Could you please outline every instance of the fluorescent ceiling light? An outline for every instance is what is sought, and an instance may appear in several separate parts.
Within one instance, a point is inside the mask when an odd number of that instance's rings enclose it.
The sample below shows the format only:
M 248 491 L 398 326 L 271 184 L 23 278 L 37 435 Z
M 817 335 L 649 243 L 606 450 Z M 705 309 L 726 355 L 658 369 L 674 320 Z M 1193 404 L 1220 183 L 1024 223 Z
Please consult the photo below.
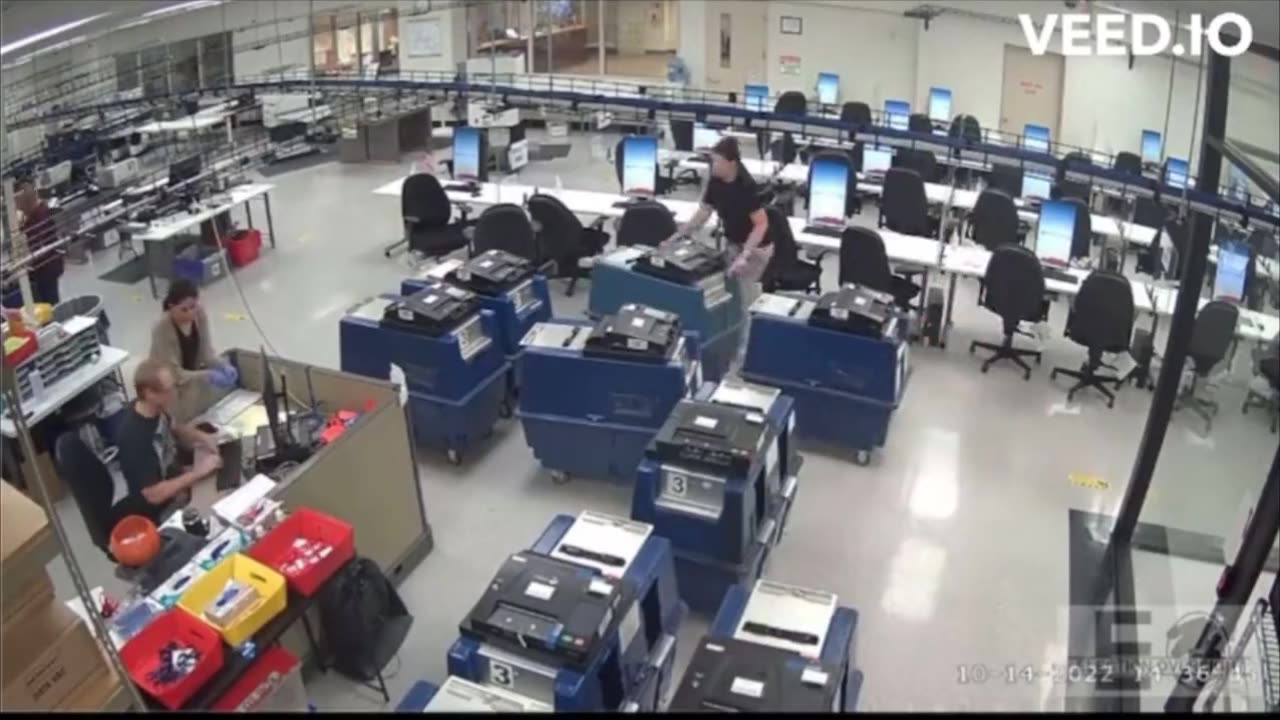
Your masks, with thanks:
M 108 16 L 112 12 L 104 12 L 59 26 L 39 33 L 34 34 L 4 46 L 0 46 L 0 56 L 43 41 Z
M 183 12 L 208 7 L 212 7 L 222 4 L 222 0 L 194 0 L 194 1 L 182 3 L 165 7 L 145 13 L 141 16 L 149 18 L 161 16 L 177 12 Z

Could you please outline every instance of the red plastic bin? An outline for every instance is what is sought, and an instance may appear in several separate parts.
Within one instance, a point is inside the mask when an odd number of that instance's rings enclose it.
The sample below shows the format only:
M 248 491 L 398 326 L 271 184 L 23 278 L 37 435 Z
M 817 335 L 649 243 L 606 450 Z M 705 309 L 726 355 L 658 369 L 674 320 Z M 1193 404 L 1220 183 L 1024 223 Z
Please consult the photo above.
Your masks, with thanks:
M 303 596 L 310 596 L 339 568 L 354 557 L 354 530 L 348 523 L 321 512 L 304 507 L 293 511 L 248 550 L 247 554 L 254 559 L 279 572 L 284 576 L 289 587 Z M 294 541 L 299 538 L 327 543 L 334 549 L 329 555 L 299 574 L 292 575 L 284 571 L 283 567 L 291 553 Z
M 120 652 L 122 661 L 137 686 L 169 710 L 177 710 L 223 666 L 223 643 L 216 629 L 178 608 L 172 608 L 154 619 L 124 645 Z M 157 685 L 148 678 L 148 674 L 160 664 L 160 652 L 171 640 L 195 648 L 200 654 L 195 666 L 188 674 L 172 683 Z
M 232 266 L 237 268 L 245 266 L 256 260 L 259 255 L 262 240 L 260 231 L 256 229 L 248 229 L 234 233 L 226 239 L 227 255 Z

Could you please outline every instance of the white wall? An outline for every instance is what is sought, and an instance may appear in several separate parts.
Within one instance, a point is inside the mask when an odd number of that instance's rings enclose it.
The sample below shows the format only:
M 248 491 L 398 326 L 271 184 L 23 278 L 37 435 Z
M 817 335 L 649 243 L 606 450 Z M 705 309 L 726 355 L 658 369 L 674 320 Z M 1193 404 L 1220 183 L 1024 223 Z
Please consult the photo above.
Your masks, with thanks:
M 703 2 L 684 2 L 681 7 L 680 16 L 677 54 L 685 63 L 689 71 L 691 88 L 703 88 L 706 84 L 706 70 L 707 54 L 705 47 L 708 35 L 707 23 L 709 14 Z
M 399 68 L 403 71 L 454 71 L 459 63 L 467 59 L 467 33 L 465 9 L 461 7 L 437 10 L 426 14 L 408 15 L 409 9 L 417 3 L 402 1 L 399 19 L 400 33 Z M 424 20 L 438 22 L 440 26 L 441 42 L 441 55 L 428 57 L 410 57 L 408 50 L 410 23 Z

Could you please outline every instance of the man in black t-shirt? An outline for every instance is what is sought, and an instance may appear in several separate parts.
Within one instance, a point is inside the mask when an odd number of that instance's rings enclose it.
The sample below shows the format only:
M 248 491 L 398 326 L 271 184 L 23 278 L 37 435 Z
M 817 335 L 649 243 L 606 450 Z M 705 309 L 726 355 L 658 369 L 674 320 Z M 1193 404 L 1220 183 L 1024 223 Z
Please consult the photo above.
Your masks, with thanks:
M 190 488 L 197 482 L 216 472 L 222 466 L 215 435 L 203 432 L 189 425 L 173 423 L 168 411 L 176 399 L 176 380 L 173 370 L 164 362 L 148 359 L 140 364 L 135 373 L 135 388 L 137 399 L 123 410 L 117 437 L 118 457 L 128 490 L 138 507 L 150 507 L 152 520 L 161 521 L 173 510 L 190 501 Z M 179 452 L 184 449 L 194 452 L 194 463 L 188 467 L 180 462 Z
M 711 150 L 711 173 L 698 209 L 682 231 L 683 235 L 691 235 L 703 226 L 714 210 L 720 220 L 727 240 L 730 260 L 729 276 L 737 279 L 744 317 L 760 291 L 759 282 L 773 253 L 773 234 L 777 229 L 771 230 L 756 183 L 742 163 L 737 141 L 730 137 L 724 137 Z M 739 344 L 731 369 L 735 374 L 747 345 L 749 323 L 744 322 Z

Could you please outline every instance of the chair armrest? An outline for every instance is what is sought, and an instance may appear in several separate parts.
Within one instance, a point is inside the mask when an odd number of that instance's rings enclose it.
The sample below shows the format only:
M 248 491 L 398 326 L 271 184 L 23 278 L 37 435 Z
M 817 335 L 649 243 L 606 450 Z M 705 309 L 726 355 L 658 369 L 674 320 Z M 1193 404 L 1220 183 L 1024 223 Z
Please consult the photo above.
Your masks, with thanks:
M 605 216 L 599 216 L 589 224 L 589 228 L 599 231 L 601 231 L 609 218 Z

